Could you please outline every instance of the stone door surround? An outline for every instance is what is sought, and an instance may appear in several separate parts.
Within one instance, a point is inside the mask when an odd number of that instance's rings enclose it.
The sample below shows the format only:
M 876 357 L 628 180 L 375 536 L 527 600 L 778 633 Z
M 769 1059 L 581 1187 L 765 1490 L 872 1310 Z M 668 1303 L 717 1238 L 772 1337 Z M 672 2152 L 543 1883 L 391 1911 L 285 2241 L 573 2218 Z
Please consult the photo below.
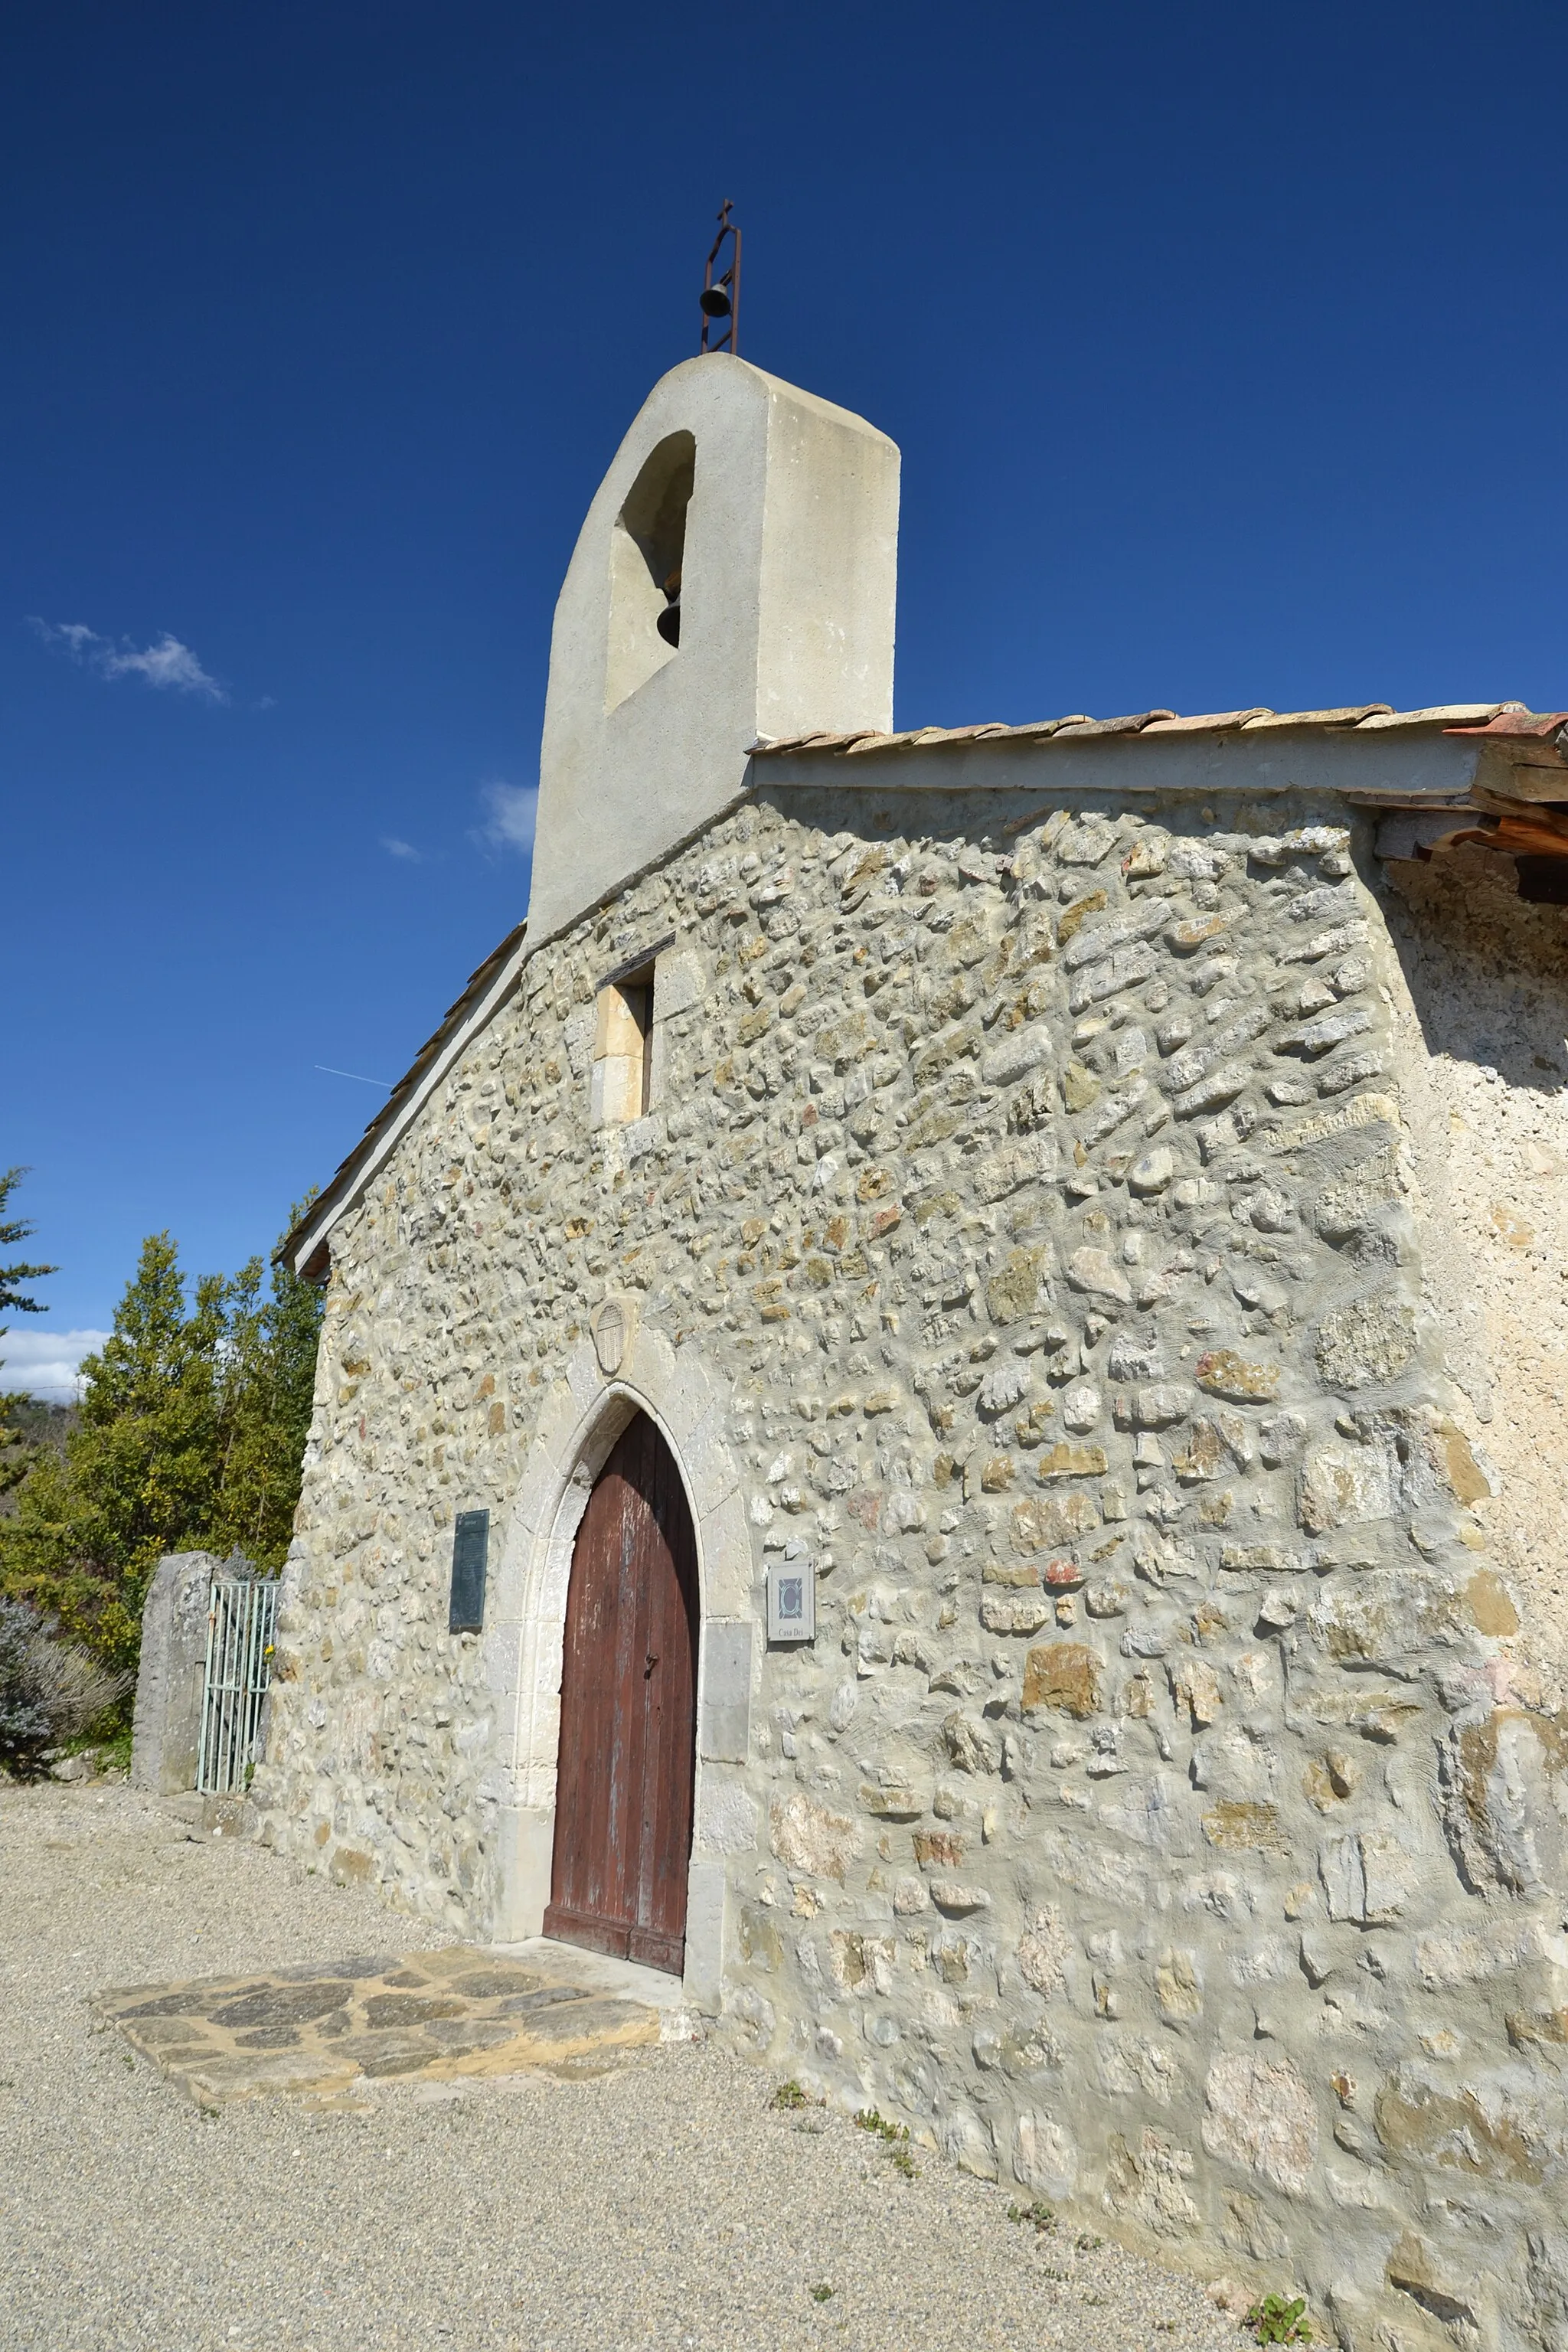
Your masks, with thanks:
M 489 1933 L 498 1942 L 539 1936 L 551 1891 L 565 1608 L 574 1539 L 593 1487 L 619 1435 L 639 1409 L 656 1423 L 678 1465 L 696 1530 L 700 1606 L 695 1821 L 689 1883 L 684 1990 L 692 2006 L 717 2010 L 722 1970 L 728 1854 L 755 1847 L 759 1814 L 743 1784 L 755 1652 L 752 1546 L 737 1464 L 724 1437 L 727 1394 L 690 1345 L 680 1349 L 637 1321 L 634 1301 L 620 1300 L 626 1333 L 617 1370 L 606 1374 L 592 1339 L 584 1333 L 542 1408 L 507 1527 L 484 1642 L 485 1678 L 497 1704 L 494 1759 L 486 1789 L 500 1809 L 497 1898 Z

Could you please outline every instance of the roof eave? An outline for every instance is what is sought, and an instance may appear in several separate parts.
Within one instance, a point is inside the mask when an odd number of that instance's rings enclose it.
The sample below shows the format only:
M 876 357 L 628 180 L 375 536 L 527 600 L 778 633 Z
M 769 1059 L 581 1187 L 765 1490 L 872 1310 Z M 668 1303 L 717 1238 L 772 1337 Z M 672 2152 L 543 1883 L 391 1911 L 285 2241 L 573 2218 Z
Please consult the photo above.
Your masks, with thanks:
M 324 1283 L 330 1270 L 329 1235 L 343 1202 L 391 1148 L 424 1092 L 461 1049 L 466 1031 L 488 1020 L 516 984 L 524 961 L 525 920 L 518 924 L 479 967 L 353 1150 L 340 1164 L 329 1182 L 279 1244 L 273 1256 L 303 1279 Z
M 1081 714 L 1016 725 L 994 721 L 952 729 L 931 726 L 884 734 L 863 730 L 850 734 L 818 733 L 777 740 L 760 738 L 751 751 L 755 760 L 794 756 L 855 758 L 963 744 L 1070 744 L 1139 737 L 1161 740 L 1173 736 L 1255 734 L 1300 730 L 1365 733 L 1413 729 L 1458 732 L 1529 734 L 1545 724 L 1518 703 L 1469 703 L 1399 711 L 1385 703 L 1280 713 L 1261 706 L 1184 718 L 1164 708 L 1099 721 Z M 1560 713 L 1551 722 L 1552 732 L 1564 722 Z

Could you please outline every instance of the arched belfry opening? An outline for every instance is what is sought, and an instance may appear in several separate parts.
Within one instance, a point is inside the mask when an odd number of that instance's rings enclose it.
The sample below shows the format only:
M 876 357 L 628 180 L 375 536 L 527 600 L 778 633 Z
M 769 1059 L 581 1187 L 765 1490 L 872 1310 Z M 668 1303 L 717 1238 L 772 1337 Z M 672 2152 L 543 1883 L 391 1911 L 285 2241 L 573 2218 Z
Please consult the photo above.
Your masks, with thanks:
M 682 575 L 685 553 L 687 515 L 695 483 L 696 442 L 689 431 L 677 431 L 661 439 L 647 457 L 616 519 L 611 536 L 611 572 L 605 705 L 606 712 L 616 708 L 676 655 L 680 645 Z
M 595 1484 L 576 1532 L 566 1601 L 551 1899 L 543 1919 L 544 1934 L 679 1975 L 684 1968 L 695 1783 L 699 1613 L 698 1545 L 685 1490 L 671 1451 L 650 1417 L 638 1411 L 621 1433 Z

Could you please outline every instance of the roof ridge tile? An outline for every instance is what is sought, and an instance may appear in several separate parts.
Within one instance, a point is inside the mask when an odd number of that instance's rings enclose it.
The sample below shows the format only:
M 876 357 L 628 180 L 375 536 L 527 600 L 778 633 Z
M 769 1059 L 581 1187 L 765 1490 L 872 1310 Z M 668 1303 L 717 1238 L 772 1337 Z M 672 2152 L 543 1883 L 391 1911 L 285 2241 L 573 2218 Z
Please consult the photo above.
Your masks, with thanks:
M 1146 731 L 1163 733 L 1176 731 L 1215 731 L 1240 728 L 1250 721 L 1275 716 L 1270 707 L 1258 706 L 1226 712 L 1185 716 L 1177 716 L 1153 720 Z
M 1273 713 L 1269 717 L 1248 722 L 1249 731 L 1306 726 L 1352 727 L 1374 716 L 1392 715 L 1392 707 L 1384 702 L 1360 706 L 1348 706 L 1324 709 Z

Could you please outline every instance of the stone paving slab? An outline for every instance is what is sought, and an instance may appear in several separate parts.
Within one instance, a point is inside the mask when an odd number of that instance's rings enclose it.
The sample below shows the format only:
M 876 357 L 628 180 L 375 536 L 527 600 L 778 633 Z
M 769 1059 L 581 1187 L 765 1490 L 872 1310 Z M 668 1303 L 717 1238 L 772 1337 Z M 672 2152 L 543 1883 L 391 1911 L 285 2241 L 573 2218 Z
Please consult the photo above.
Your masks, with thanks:
M 658 2042 L 662 2029 L 658 2011 L 644 2003 L 612 1996 L 572 1976 L 569 1958 L 556 1973 L 460 1947 L 405 1956 L 373 1955 L 231 1976 L 110 1990 L 95 1996 L 92 2007 L 198 2105 L 209 2107 L 268 2094 L 331 2097 L 360 2081 L 416 2076 L 436 2080 L 510 2074 Z

